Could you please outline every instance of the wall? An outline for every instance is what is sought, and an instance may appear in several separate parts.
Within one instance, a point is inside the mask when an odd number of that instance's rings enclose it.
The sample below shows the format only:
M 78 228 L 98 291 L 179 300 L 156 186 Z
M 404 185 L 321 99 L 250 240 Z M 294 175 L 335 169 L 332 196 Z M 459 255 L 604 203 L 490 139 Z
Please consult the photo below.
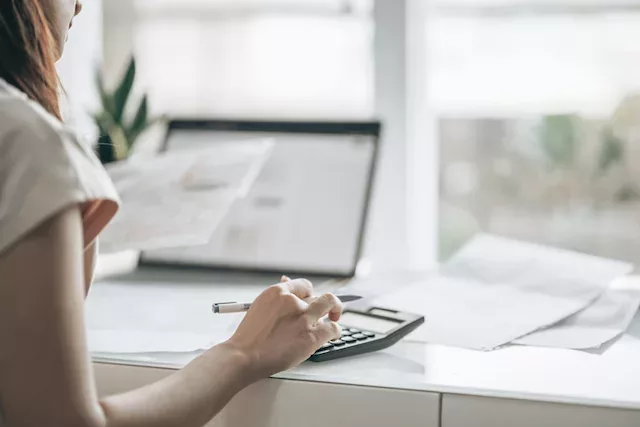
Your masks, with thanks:
M 68 42 L 63 57 L 59 63 L 58 68 L 68 99 L 68 104 L 64 107 L 67 122 L 76 128 L 84 136 L 90 140 L 95 140 L 97 133 L 90 115 L 99 108 L 99 98 L 95 85 L 95 71 L 99 66 L 102 55 L 102 2 L 98 0 L 92 0 L 84 3 L 83 13 L 76 18 L 70 33 Z

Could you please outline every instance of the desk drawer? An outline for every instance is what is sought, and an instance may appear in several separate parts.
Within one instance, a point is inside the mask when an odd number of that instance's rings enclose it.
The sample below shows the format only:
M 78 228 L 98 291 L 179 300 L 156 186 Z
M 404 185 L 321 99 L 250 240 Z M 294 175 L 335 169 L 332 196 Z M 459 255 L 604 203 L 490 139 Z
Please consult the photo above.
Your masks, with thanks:
M 605 408 L 529 401 L 445 394 L 442 398 L 442 427 L 605 427 L 640 427 L 640 411 Z
M 269 379 L 253 385 L 236 396 L 219 416 L 208 427 L 325 427 L 329 425 L 335 427 L 439 427 L 440 394 L 312 382 Z M 157 369 L 95 364 L 96 378 L 100 395 L 105 395 L 124 392 L 158 380 L 170 374 L 172 371 Z M 332 408 L 331 412 L 322 408 Z

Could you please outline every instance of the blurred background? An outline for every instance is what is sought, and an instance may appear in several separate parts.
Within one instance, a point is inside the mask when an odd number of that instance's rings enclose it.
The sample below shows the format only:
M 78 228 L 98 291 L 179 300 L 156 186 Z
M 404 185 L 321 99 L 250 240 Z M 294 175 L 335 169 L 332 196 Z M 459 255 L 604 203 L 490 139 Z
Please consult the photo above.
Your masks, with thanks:
M 169 116 L 355 120 L 382 119 L 385 133 L 366 249 L 368 257 L 392 267 L 426 268 L 447 257 L 479 230 L 636 262 L 640 260 L 640 40 L 640 1 L 624 0 L 105 0 L 90 0 L 74 28 L 60 71 L 71 101 L 70 114 L 76 127 L 90 138 L 98 138 L 92 115 L 100 106 L 95 75 L 101 69 L 107 88 L 117 84 L 133 55 L 138 63 L 134 95 L 147 94 L 150 113 Z

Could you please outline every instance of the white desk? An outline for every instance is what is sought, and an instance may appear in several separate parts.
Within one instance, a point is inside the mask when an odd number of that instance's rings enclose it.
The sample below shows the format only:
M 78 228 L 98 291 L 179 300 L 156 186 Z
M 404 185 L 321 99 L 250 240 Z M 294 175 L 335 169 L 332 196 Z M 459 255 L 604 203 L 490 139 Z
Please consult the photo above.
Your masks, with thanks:
M 257 384 L 238 395 L 212 426 L 326 426 L 379 426 L 436 427 L 491 426 L 640 427 L 640 315 L 628 333 L 602 354 L 526 347 L 511 347 L 487 353 L 413 342 L 402 342 L 386 351 L 320 364 L 306 363 L 298 368 Z M 139 355 L 94 357 L 99 390 L 103 394 L 123 391 L 151 382 L 183 366 L 194 358 L 196 354 L 157 354 L 152 357 Z M 209 285 L 206 274 L 190 275 L 189 283 L 175 283 L 176 292 L 188 294 L 198 301 L 224 291 Z M 319 400 L 337 407 L 333 413 L 317 413 L 314 405 Z M 95 290 L 97 297 L 109 284 L 100 282 Z M 175 277 L 165 276 L 163 280 L 170 286 Z M 149 275 L 140 280 L 152 280 Z

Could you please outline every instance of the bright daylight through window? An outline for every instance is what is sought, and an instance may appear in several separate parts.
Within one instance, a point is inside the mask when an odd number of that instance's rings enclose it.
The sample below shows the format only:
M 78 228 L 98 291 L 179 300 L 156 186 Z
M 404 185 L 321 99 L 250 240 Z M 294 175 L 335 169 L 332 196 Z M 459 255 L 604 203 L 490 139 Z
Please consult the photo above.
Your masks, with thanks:
M 431 100 L 437 112 L 441 150 L 441 191 L 440 222 L 441 257 L 450 254 L 472 233 L 480 229 L 504 235 L 636 262 L 640 251 L 640 222 L 637 217 L 640 204 L 640 71 L 640 4 L 633 2 L 570 0 L 543 2 L 535 0 L 439 0 L 428 24 L 431 73 L 428 77 Z
M 423 44 L 427 66 L 421 88 L 426 88 L 429 110 L 421 116 L 437 122 L 437 141 L 421 139 L 420 144 L 439 144 L 439 157 L 439 169 L 425 161 L 427 172 L 421 179 L 439 179 L 439 232 L 428 233 L 440 240 L 440 258 L 446 258 L 476 231 L 480 230 L 630 261 L 640 261 L 629 254 L 640 253 L 640 225 L 636 214 L 640 205 L 640 96 L 640 43 L 640 3 L 635 1 L 575 0 L 428 0 Z M 376 115 L 375 23 L 372 0 L 162 0 L 113 0 L 112 21 L 122 25 L 127 15 L 136 21 L 128 43 L 138 57 L 141 79 L 149 91 L 154 111 L 181 116 L 319 118 L 369 118 Z M 125 30 L 110 31 L 105 44 L 107 63 L 121 64 L 117 49 L 123 50 Z M 420 191 L 413 191 L 411 198 L 420 197 Z M 409 182 L 419 190 L 421 183 Z
M 330 1 L 218 0 L 161 1 L 149 0 L 134 2 L 138 20 L 134 37 L 143 80 L 150 86 L 156 108 L 168 113 L 225 116 L 233 115 L 277 117 L 362 117 L 371 115 L 373 106 L 373 32 L 370 1 L 334 0 Z M 173 59 L 169 62 L 165 61 L 168 55 Z

